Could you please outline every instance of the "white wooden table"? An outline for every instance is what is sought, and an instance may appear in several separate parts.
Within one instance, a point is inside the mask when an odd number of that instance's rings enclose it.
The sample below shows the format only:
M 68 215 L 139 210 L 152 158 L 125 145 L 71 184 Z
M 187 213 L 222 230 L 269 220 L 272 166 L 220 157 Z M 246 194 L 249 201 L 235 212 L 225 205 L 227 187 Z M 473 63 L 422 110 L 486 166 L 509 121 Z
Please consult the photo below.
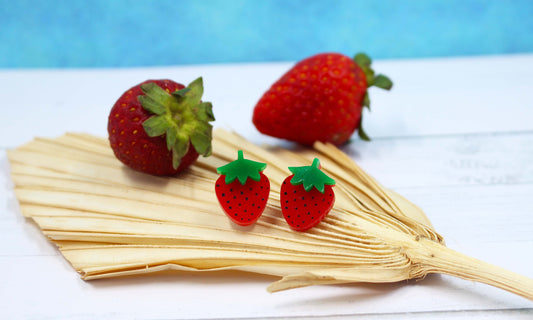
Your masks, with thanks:
M 215 65 L 156 68 L 83 70 L 0 70 L 1 119 L 0 142 L 0 317 L 4 319 L 229 319 L 283 319 L 287 318 L 346 319 L 356 316 L 360 319 L 533 319 L 533 302 L 492 287 L 446 276 L 431 275 L 422 280 L 394 284 L 321 286 L 270 294 L 264 289 L 275 278 L 241 273 L 207 274 L 182 273 L 84 282 L 35 225 L 21 216 L 13 192 L 5 150 L 29 141 L 36 136 L 54 137 L 71 130 L 106 136 L 107 113 L 118 96 L 129 87 L 148 78 L 168 78 L 187 83 L 201 75 L 205 84 L 205 99 L 213 102 L 218 126 L 235 130 L 256 142 L 279 143 L 274 139 L 260 135 L 251 124 L 252 107 L 262 94 L 292 63 L 266 64 Z M 375 61 L 375 70 L 389 75 L 396 84 L 391 93 L 371 89 L 372 113 L 365 112 L 365 128 L 374 141 L 367 143 L 357 139 L 345 149 L 366 171 L 422 208 L 453 249 L 533 278 L 533 55 L 389 61 Z

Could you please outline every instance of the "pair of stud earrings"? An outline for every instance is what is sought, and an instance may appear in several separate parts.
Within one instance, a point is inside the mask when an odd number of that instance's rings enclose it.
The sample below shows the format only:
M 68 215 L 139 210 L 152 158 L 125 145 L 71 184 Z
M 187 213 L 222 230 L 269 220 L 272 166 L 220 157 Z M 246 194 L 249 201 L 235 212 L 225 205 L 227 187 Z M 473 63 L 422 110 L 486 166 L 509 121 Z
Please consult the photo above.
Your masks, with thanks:
M 262 214 L 267 204 L 270 192 L 270 182 L 263 172 L 268 164 L 243 158 L 243 151 L 239 150 L 237 159 L 218 168 L 217 171 L 220 175 L 215 184 L 215 191 L 220 205 L 229 218 L 235 223 L 242 226 L 247 226 L 256 222 Z M 335 181 L 327 175 L 321 171 L 319 158 L 315 158 L 310 166 L 288 167 L 292 174 L 283 181 L 280 191 L 280 205 L 282 214 L 291 228 L 298 231 L 308 230 L 320 222 L 329 212 L 333 206 L 335 199 L 333 188 Z

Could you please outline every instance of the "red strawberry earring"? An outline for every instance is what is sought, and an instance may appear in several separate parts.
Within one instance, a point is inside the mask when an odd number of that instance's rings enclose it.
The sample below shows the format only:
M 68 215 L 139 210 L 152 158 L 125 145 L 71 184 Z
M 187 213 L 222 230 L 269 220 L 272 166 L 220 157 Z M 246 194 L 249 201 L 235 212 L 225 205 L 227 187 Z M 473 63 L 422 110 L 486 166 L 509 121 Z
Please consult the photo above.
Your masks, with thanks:
M 266 163 L 257 162 L 248 159 L 244 159 L 242 150 L 238 150 L 238 159 L 218 168 L 217 172 L 222 175 L 216 180 L 215 190 L 218 200 L 222 208 L 231 220 L 237 224 L 243 226 L 247 226 L 256 222 L 263 212 L 267 202 L 270 190 L 270 184 L 269 179 L 261 172 L 267 167 Z
M 315 158 L 311 166 L 289 167 L 289 169 L 293 174 L 287 177 L 283 182 L 280 195 L 281 209 L 283 216 L 292 229 L 299 231 L 304 231 L 309 229 L 316 225 L 327 215 L 334 205 L 335 197 L 333 189 L 335 182 L 334 180 L 321 171 L 319 159 Z

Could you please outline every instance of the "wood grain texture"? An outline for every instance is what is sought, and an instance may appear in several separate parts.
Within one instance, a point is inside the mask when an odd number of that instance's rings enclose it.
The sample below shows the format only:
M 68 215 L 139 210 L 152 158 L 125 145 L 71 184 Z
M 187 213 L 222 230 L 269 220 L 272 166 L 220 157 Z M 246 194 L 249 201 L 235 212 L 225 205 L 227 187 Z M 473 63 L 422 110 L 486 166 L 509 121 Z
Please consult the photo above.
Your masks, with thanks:
M 111 70 L 24 70 L 0 71 L 0 82 L 10 107 L 5 125 L 0 128 L 0 144 L 4 149 L 0 154 L 0 206 L 0 271 L 10 276 L 0 279 L 0 293 L 4 314 L 11 318 L 125 319 L 133 317 L 147 319 L 286 318 L 290 317 L 347 318 L 357 315 L 362 319 L 526 319 L 532 318 L 533 306 L 529 301 L 490 287 L 444 276 L 428 276 L 424 281 L 366 286 L 341 285 L 302 289 L 296 293 L 267 294 L 264 289 L 274 278 L 244 274 L 202 275 L 194 280 L 186 275 L 160 275 L 141 280 L 127 278 L 86 283 L 79 279 L 59 253 L 41 234 L 37 227 L 22 218 L 14 195 L 5 152 L 37 136 L 56 137 L 67 131 L 81 131 L 105 137 L 105 118 L 111 105 L 124 89 L 147 78 L 163 77 L 190 80 L 202 74 L 206 80 L 206 96 L 215 103 L 218 126 L 234 129 L 257 143 L 284 143 L 259 135 L 248 121 L 251 108 L 264 89 L 291 64 L 258 64 Z M 533 55 L 518 56 L 400 61 L 375 61 L 377 67 L 396 81 L 396 87 L 389 93 L 372 92 L 373 110 L 365 116 L 366 128 L 373 140 L 370 144 L 356 141 L 344 150 L 365 170 L 382 183 L 403 195 L 425 211 L 436 229 L 445 236 L 449 247 L 483 260 L 531 277 L 533 238 L 530 231 L 533 224 L 533 168 L 533 100 L 530 93 L 533 83 Z M 44 104 L 35 105 L 35 96 L 41 96 Z M 85 96 L 88 87 L 96 94 Z M 457 225 L 457 216 L 466 222 Z M 230 90 L 236 87 L 243 88 L 238 92 Z M 34 95 L 26 94 L 30 86 Z

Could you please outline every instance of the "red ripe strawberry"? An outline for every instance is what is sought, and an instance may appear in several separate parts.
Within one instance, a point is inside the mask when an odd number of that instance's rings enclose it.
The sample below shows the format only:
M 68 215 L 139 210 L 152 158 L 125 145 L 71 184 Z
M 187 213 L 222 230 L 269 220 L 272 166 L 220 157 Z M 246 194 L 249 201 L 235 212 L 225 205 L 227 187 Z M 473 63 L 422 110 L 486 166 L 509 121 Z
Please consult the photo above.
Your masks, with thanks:
M 155 175 L 172 175 L 183 170 L 195 161 L 199 155 L 209 156 L 211 152 L 212 126 L 209 122 L 214 120 L 211 103 L 201 101 L 203 90 L 202 78 L 198 78 L 186 87 L 170 80 L 149 80 L 135 86 L 124 93 L 116 102 L 111 110 L 108 120 L 108 131 L 110 143 L 116 157 L 126 165 L 136 170 Z
M 266 167 L 266 164 L 243 158 L 243 150 L 238 150 L 238 159 L 218 168 L 217 172 L 222 175 L 216 180 L 215 190 L 218 200 L 223 209 L 231 220 L 237 224 L 243 226 L 247 226 L 256 222 L 264 210 L 268 199 L 270 188 L 270 183 L 268 179 L 262 172 Z
M 299 62 L 278 80 L 271 87 L 261 98 L 255 107 L 253 115 L 253 123 L 260 132 L 271 136 L 293 141 L 310 146 L 316 141 L 328 142 L 338 145 L 345 143 L 358 127 L 361 139 L 370 140 L 361 127 L 361 115 L 363 106 L 371 106 L 367 91 L 368 87 L 374 86 L 389 90 L 392 86 L 392 82 L 384 75 L 374 75 L 369 57 L 361 53 L 356 55 L 353 59 L 338 53 L 322 53 L 305 59 Z
M 320 165 L 319 161 L 316 157 L 311 166 L 293 167 L 288 168 L 294 174 L 289 176 L 283 181 L 280 194 L 280 202 L 282 213 L 287 222 L 294 230 L 303 231 L 310 229 L 321 221 L 329 212 L 333 206 L 335 201 L 335 196 L 332 188 L 335 184 L 335 181 L 320 170 Z

